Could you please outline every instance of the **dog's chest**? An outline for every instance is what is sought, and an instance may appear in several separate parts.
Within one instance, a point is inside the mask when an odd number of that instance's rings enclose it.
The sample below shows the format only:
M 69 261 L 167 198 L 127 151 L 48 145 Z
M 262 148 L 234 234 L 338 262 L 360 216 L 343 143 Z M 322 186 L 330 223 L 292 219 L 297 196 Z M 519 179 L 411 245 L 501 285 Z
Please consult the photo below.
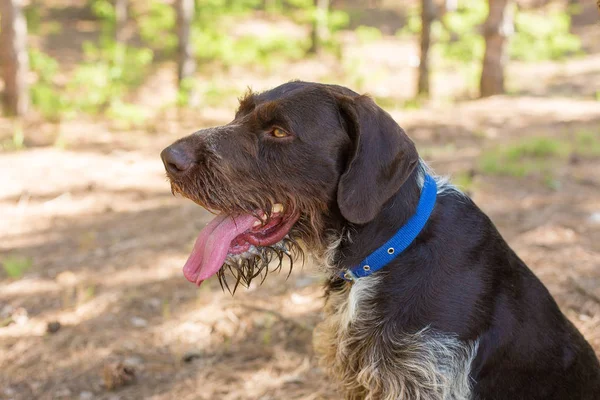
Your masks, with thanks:
M 324 309 L 325 318 L 315 329 L 314 342 L 315 349 L 320 356 L 323 367 L 339 382 L 346 399 L 353 400 L 389 400 L 412 399 L 442 400 L 451 399 L 471 399 L 470 365 L 476 353 L 476 343 L 463 343 L 450 336 L 436 333 L 426 328 L 414 333 L 404 333 L 383 324 L 383 317 L 377 307 L 376 297 L 379 278 L 371 275 L 352 284 L 345 284 L 341 289 L 329 292 Z

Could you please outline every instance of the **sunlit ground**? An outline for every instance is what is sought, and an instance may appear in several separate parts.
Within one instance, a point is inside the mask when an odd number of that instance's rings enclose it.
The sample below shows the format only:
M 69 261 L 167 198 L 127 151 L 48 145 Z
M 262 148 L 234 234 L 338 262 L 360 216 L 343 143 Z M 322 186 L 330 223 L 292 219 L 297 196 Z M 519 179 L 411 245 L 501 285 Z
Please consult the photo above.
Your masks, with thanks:
M 600 55 L 594 52 L 560 62 L 510 63 L 507 72 L 510 94 L 483 100 L 470 100 L 472 88 L 460 72 L 440 69 L 433 75 L 434 100 L 413 106 L 416 41 L 388 36 L 362 43 L 351 31 L 346 35 L 343 62 L 327 54 L 265 69 L 240 67 L 200 70 L 198 82 L 216 87 L 202 91 L 202 107 L 182 110 L 164 106 L 176 99 L 172 63 L 160 64 L 129 100 L 149 109 L 145 122 L 124 127 L 120 121 L 81 114 L 54 124 L 37 115 L 24 122 L 27 148 L 0 153 L 0 289 L 0 397 L 19 399 L 271 399 L 337 399 L 336 390 L 317 366 L 311 347 L 312 328 L 319 321 L 322 302 L 321 277 L 310 261 L 291 272 L 270 276 L 263 285 L 239 290 L 234 297 L 222 292 L 215 278 L 195 289 L 180 273 L 195 237 L 211 216 L 189 201 L 171 195 L 158 154 L 170 141 L 204 127 L 230 121 L 238 99 L 249 85 L 259 91 L 295 78 L 341 83 L 372 95 L 410 133 L 424 157 L 438 173 L 451 176 L 493 220 L 510 244 L 548 287 L 563 310 L 600 354 L 600 107 L 595 90 L 600 87 Z M 119 361 L 133 369 L 136 380 L 111 392 L 105 382 Z M 82 56 L 70 46 L 53 49 L 67 60 Z M 12 136 L 13 122 L 0 118 L 2 137 Z M 599 37 L 598 27 L 585 25 L 585 39 Z M 57 321 L 62 325 L 55 333 L 48 333 L 48 324 Z M 247 27 L 260 30 L 265 22 L 258 19 Z M 71 29 L 89 29 L 76 24 Z

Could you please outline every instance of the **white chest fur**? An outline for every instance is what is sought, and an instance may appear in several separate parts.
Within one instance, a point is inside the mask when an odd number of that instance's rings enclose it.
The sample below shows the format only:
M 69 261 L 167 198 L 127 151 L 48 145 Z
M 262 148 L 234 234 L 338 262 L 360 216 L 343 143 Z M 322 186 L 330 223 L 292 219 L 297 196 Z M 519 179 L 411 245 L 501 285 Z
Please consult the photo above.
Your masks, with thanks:
M 325 319 L 315 328 L 314 345 L 321 358 L 322 365 L 340 384 L 346 400 L 465 400 L 471 398 L 470 366 L 477 349 L 477 343 L 464 343 L 449 335 L 439 334 L 427 328 L 415 333 L 400 332 L 390 324 L 386 324 L 378 311 L 374 301 L 380 277 L 370 276 L 360 279 L 354 284 L 346 284 L 342 290 L 330 293 L 324 307 Z

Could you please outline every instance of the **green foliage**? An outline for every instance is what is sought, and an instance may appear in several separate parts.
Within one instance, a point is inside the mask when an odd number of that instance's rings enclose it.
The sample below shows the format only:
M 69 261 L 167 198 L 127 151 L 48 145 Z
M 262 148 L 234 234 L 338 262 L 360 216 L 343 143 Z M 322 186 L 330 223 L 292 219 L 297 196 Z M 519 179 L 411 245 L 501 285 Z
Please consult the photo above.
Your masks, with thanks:
M 442 21 L 436 20 L 432 23 L 432 39 L 434 52 L 441 54 L 447 60 L 463 63 L 468 62 L 479 62 L 483 55 L 484 47 L 484 41 L 479 32 L 479 26 L 484 23 L 487 16 L 487 3 L 479 0 L 465 0 L 460 2 L 456 11 L 445 13 Z M 411 7 L 408 12 L 406 25 L 395 34 L 399 37 L 421 35 L 421 22 L 420 7 Z
M 456 11 L 446 13 L 443 18 L 443 24 L 435 22 L 432 28 L 434 37 L 437 38 L 435 46 L 436 50 L 440 52 L 445 59 L 463 63 L 474 62 L 479 63 L 483 56 L 485 47 L 485 43 L 483 38 L 479 33 L 479 26 L 483 24 L 487 16 L 488 10 L 487 3 L 479 0 L 466 0 L 461 2 Z
M 116 13 L 115 8 L 111 0 L 91 0 L 91 9 L 95 16 L 99 19 L 101 23 L 102 39 L 107 39 L 114 36 L 116 24 Z
M 22 121 L 18 119 L 14 119 L 12 128 L 13 132 L 11 138 L 3 140 L 0 144 L 0 150 L 11 151 L 17 150 L 21 150 L 25 148 L 25 138 L 22 123 Z
M 459 69 L 468 88 L 477 88 L 485 46 L 484 40 L 480 33 L 480 26 L 484 23 L 487 16 L 487 3 L 479 0 L 465 0 L 459 2 L 459 6 L 455 11 L 446 13 L 441 20 L 434 20 L 431 27 L 432 33 L 432 58 L 441 57 L 441 63 L 433 62 L 433 65 L 444 65 Z M 413 37 L 421 34 L 421 22 L 420 7 L 411 7 L 408 12 L 406 25 L 395 34 L 399 37 Z M 419 105 L 408 104 L 409 107 Z
M 227 67 L 235 65 L 257 65 L 269 68 L 282 61 L 296 60 L 302 58 L 310 46 L 310 38 L 293 36 L 281 29 L 273 29 L 261 34 L 251 33 L 236 35 L 231 34 L 232 29 L 256 7 L 263 2 L 259 0 L 207 0 L 199 4 L 193 24 L 191 37 L 196 56 L 202 63 L 216 62 Z M 333 32 L 340 29 L 348 24 L 348 13 L 337 11 L 328 11 L 326 16 L 321 16 L 311 0 L 293 0 L 285 3 L 294 9 L 285 11 L 292 19 L 304 24 L 309 24 L 316 18 L 326 18 L 329 30 Z M 268 12 L 275 13 L 283 13 L 283 1 L 270 1 L 265 5 Z M 323 43 L 326 48 L 335 47 L 335 43 Z
M 376 41 L 381 39 L 382 35 L 381 31 L 378 28 L 366 26 L 361 25 L 355 29 L 355 33 L 360 43 L 368 43 Z
M 27 29 L 29 34 L 36 34 L 39 32 L 41 24 L 41 11 L 40 7 L 30 5 L 24 8 L 24 14 L 26 21 Z
M 126 94 L 128 88 L 135 87 L 143 82 L 153 57 L 153 51 L 146 48 L 140 49 L 127 46 L 108 39 L 100 40 L 100 46 L 89 42 L 84 43 L 83 48 L 86 61 L 75 69 L 72 79 L 67 86 L 70 104 L 75 110 L 91 113 L 95 113 L 107 108 L 111 108 L 112 103 L 122 104 L 121 98 Z M 85 88 L 85 92 L 81 92 L 81 88 Z
M 31 49 L 29 54 L 31 69 L 37 76 L 37 81 L 30 86 L 32 104 L 48 119 L 56 121 L 66 116 L 80 112 L 93 114 L 105 111 L 107 116 L 121 122 L 127 127 L 143 122 L 148 117 L 146 112 L 134 105 L 125 103 L 123 99 L 129 89 L 136 87 L 143 82 L 153 57 L 151 49 L 139 49 L 123 45 L 108 38 L 102 38 L 98 45 L 87 41 L 83 46 L 85 61 L 74 69 L 71 78 L 64 88 L 56 83 L 56 76 L 59 70 L 59 64 L 55 59 L 36 49 Z
M 29 258 L 21 256 L 7 256 L 2 262 L 2 266 L 6 274 L 11 278 L 20 278 L 27 270 L 31 268 L 32 264 L 32 260 Z
M 65 116 L 79 112 L 94 113 L 105 112 L 108 117 L 116 120 L 126 127 L 143 122 L 148 116 L 146 112 L 135 105 L 122 101 L 128 90 L 141 84 L 146 76 L 153 58 L 153 51 L 147 48 L 137 48 L 118 43 L 113 39 L 115 14 L 113 4 L 107 0 L 93 0 L 90 7 L 102 23 L 102 34 L 97 44 L 88 41 L 83 44 L 84 62 L 76 66 L 68 83 L 64 87 L 56 83 L 60 65 L 55 59 L 32 47 L 29 53 L 31 69 L 38 78 L 30 88 L 32 103 L 45 117 L 51 120 L 59 120 Z M 35 19 L 36 14 L 32 13 L 30 18 Z
M 505 175 L 518 177 L 522 177 L 536 173 L 548 174 L 552 167 L 556 161 L 554 157 L 561 155 L 563 149 L 560 142 L 555 139 L 545 138 L 527 138 L 526 140 L 510 145 L 504 146 L 485 152 L 480 159 L 480 167 L 483 172 L 488 174 Z
M 399 100 L 390 96 L 375 96 L 374 99 L 377 105 L 386 110 L 396 108 L 400 102 L 399 101 Z
M 148 117 L 146 111 L 125 101 L 130 91 L 142 83 L 150 69 L 155 51 L 160 51 L 163 56 L 171 56 L 177 45 L 175 9 L 172 4 L 159 0 L 130 4 L 130 11 L 137 24 L 143 45 L 142 49 L 115 42 L 115 9 L 113 0 L 88 0 L 88 5 L 100 23 L 101 33 L 99 40 L 83 44 L 84 61 L 70 71 L 67 83 L 57 75 L 61 72 L 57 61 L 36 49 L 30 53 L 32 69 L 38 78 L 31 88 L 31 96 L 35 107 L 49 119 L 56 120 L 79 113 L 101 114 L 119 122 L 124 127 L 140 124 Z M 266 3 L 261 0 L 198 0 L 192 27 L 191 40 L 198 60 L 206 64 L 210 63 L 227 67 L 238 65 L 271 68 L 282 62 L 303 58 L 310 45 L 310 37 L 301 35 L 292 35 L 283 28 L 258 33 L 248 32 L 233 35 L 231 30 L 256 9 L 264 4 L 266 9 L 274 12 L 283 13 L 294 22 L 299 18 L 308 24 L 316 17 L 317 9 L 312 0 L 273 0 Z M 222 92 L 230 93 L 229 89 L 198 85 L 193 79 L 184 83 L 178 92 L 177 105 L 190 105 L 190 93 L 196 93 L 204 104 L 215 104 L 222 101 Z M 349 19 L 347 13 L 335 10 L 327 10 L 326 17 L 329 29 L 333 32 L 347 25 Z M 381 36 L 378 31 L 367 28 L 358 32 L 365 41 Z M 40 11 L 32 6 L 28 16 L 33 26 L 40 25 Z M 335 39 L 328 39 L 322 46 L 328 49 L 337 49 Z
M 441 20 L 437 20 L 432 23 L 432 30 L 433 54 L 441 56 L 444 61 L 460 68 L 468 87 L 473 88 L 478 86 L 481 69 L 481 63 L 485 49 L 485 42 L 481 32 L 481 28 L 485 22 L 488 12 L 488 2 L 477 0 L 465 0 L 460 2 L 456 11 L 446 13 Z M 579 38 L 569 32 L 570 28 L 570 14 L 556 10 L 528 11 L 516 11 L 515 20 L 515 33 L 509 37 L 509 46 L 508 51 L 511 58 L 528 61 L 551 60 L 557 60 L 580 51 L 581 45 Z M 420 7 L 413 7 L 409 10 L 406 27 L 397 32 L 398 36 L 412 36 L 419 35 L 421 31 Z
M 218 27 L 223 21 L 224 17 L 233 18 L 243 16 L 248 14 L 262 2 L 261 0 L 196 0 L 196 10 L 194 24 L 200 24 L 214 28 Z M 277 1 L 271 1 L 270 4 L 279 12 L 280 8 Z
M 412 37 L 416 35 L 420 35 L 421 31 L 421 24 L 420 7 L 416 6 L 407 7 L 406 14 L 406 23 L 403 28 L 399 29 L 396 33 L 396 36 L 401 37 Z
M 350 21 L 349 13 L 339 10 L 330 10 L 328 14 L 328 26 L 329 30 L 333 33 L 338 31 L 347 27 Z
M 402 103 L 402 108 L 408 110 L 414 110 L 419 109 L 422 107 L 424 99 L 417 97 L 413 98 L 407 99 Z
M 286 3 L 287 3 L 291 6 L 300 9 L 308 9 L 314 6 L 314 0 L 287 0 Z
M 544 183 L 546 187 L 555 191 L 560 189 L 561 185 L 561 183 L 552 173 L 548 173 L 544 176 L 543 180 L 543 184 Z
M 137 15 L 137 22 L 140 35 L 144 42 L 156 50 L 162 51 L 166 53 L 171 53 L 177 48 L 177 37 L 174 32 L 176 21 L 176 14 L 173 5 L 164 2 L 156 1 L 151 1 L 147 3 L 148 9 L 144 12 Z
M 176 102 L 177 106 L 185 106 L 190 104 L 191 99 L 191 95 L 195 90 L 197 85 L 196 83 L 196 79 L 192 78 L 187 78 L 182 80 L 179 86 Z
M 299 39 L 288 37 L 281 31 L 272 31 L 263 36 L 249 35 L 235 38 L 225 33 L 215 30 L 204 29 L 194 26 L 192 36 L 193 43 L 198 59 L 205 62 L 218 61 L 226 66 L 256 64 L 266 66 L 271 66 L 279 60 L 299 59 L 303 56 L 308 45 L 308 39 Z
M 91 6 L 92 12 L 99 18 L 103 20 L 115 20 L 116 16 L 114 5 L 108 0 L 93 0 Z
M 596 157 L 600 156 L 600 135 L 590 131 L 576 132 L 572 140 L 542 137 L 535 137 L 527 138 L 511 144 L 488 150 L 481 155 L 479 162 L 480 167 L 483 172 L 488 174 L 505 175 L 520 177 L 534 175 L 542 175 L 548 185 L 554 188 L 557 184 L 552 175 L 553 170 L 565 160 L 569 154 L 576 153 L 582 156 Z
M 347 57 L 342 60 L 342 66 L 344 74 L 344 78 L 348 85 L 354 89 L 358 91 L 362 91 L 366 82 L 366 75 L 362 72 L 366 69 L 367 60 L 363 57 Z
M 515 18 L 515 25 L 516 33 L 510 42 L 509 51 L 511 58 L 527 61 L 554 60 L 564 59 L 566 56 L 580 52 L 581 48 L 581 41 L 577 36 L 570 33 L 570 28 L 571 20 L 569 15 L 565 12 L 545 10 L 543 13 L 525 12 L 518 12 Z
M 574 151 L 581 155 L 585 156 L 589 156 L 596 157 L 600 156 L 600 131 L 592 131 L 585 130 L 577 132 L 575 136 Z
M 30 66 L 31 70 L 35 72 L 38 76 L 39 81 L 49 82 L 53 80 L 59 68 L 59 64 L 55 59 L 40 51 L 36 49 L 31 49 L 29 53 L 29 58 Z
M 198 90 L 202 98 L 202 103 L 211 106 L 215 106 L 223 103 L 224 99 L 229 99 L 236 98 L 239 94 L 239 89 L 235 87 L 229 87 L 222 85 L 217 84 L 213 82 L 207 82 L 203 84 L 199 84 Z
M 507 160 L 512 161 L 518 161 L 527 158 L 546 158 L 561 155 L 565 149 L 558 140 L 544 137 L 540 137 L 536 138 L 531 138 L 520 142 L 506 148 L 505 153 Z
M 464 191 L 467 191 L 472 189 L 474 185 L 473 177 L 473 173 L 470 171 L 462 171 L 453 176 L 452 182 L 455 186 Z
M 304 18 L 296 18 L 296 22 L 300 24 L 314 24 L 317 19 L 325 19 L 328 32 L 329 33 L 327 37 L 321 38 L 321 48 L 335 54 L 339 59 L 341 52 L 341 45 L 337 37 L 336 33 L 349 25 L 350 17 L 347 12 L 340 10 L 334 10 L 330 9 L 325 12 L 313 6 L 308 6 Z
M 149 118 L 149 113 L 147 109 L 134 104 L 124 102 L 120 98 L 116 98 L 111 102 L 107 110 L 106 115 L 118 123 L 119 127 L 123 129 L 129 129 L 134 126 L 138 126 L 143 124 L 143 122 Z
M 66 108 L 66 101 L 64 96 L 54 81 L 59 69 L 59 64 L 55 59 L 32 47 L 29 52 L 30 69 L 37 75 L 37 81 L 30 86 L 30 93 L 32 104 L 47 118 L 55 121 L 60 119 L 62 114 Z

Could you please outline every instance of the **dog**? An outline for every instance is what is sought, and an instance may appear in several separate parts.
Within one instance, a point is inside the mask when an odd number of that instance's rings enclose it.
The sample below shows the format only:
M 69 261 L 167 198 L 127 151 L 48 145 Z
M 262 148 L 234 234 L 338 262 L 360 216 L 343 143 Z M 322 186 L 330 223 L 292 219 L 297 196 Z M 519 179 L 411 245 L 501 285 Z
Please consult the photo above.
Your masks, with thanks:
M 413 142 L 394 120 L 370 98 L 341 86 L 294 81 L 261 93 L 248 93 L 241 101 L 234 119 L 226 125 L 202 130 L 175 142 L 160 153 L 173 191 L 218 214 L 200 234 L 183 269 L 185 277 L 196 285 L 214 275 L 231 290 L 228 278 L 247 286 L 254 279 L 265 279 L 270 267 L 281 267 L 282 259 L 296 260 L 307 252 L 317 259 L 328 279 L 325 290 L 325 318 L 315 329 L 314 344 L 328 373 L 337 381 L 345 400 L 451 399 L 501 400 L 600 399 L 600 366 L 592 347 L 562 313 L 546 288 L 502 238 L 492 222 L 469 197 L 432 172 L 420 158 Z

